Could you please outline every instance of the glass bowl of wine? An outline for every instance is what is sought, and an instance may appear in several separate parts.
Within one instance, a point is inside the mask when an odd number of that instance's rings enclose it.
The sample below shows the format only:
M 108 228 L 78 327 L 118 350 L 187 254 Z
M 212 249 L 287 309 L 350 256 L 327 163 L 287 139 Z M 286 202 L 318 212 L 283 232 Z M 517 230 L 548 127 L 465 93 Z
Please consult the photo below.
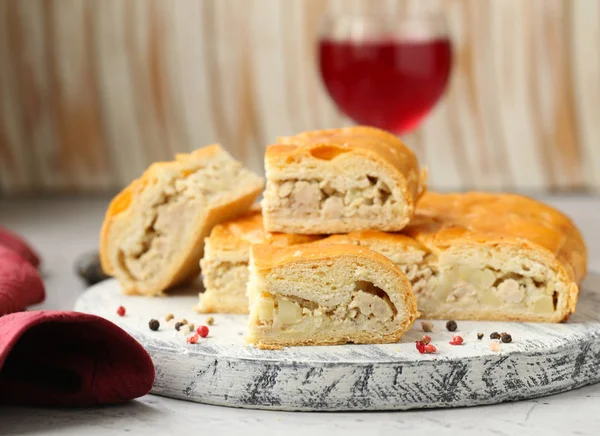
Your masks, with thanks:
M 403 134 L 415 129 L 435 105 L 443 94 L 449 79 L 452 61 L 452 50 L 444 15 L 428 15 L 405 18 L 380 15 L 341 15 L 325 16 L 321 23 L 318 54 L 321 76 L 328 92 L 340 110 L 358 124 L 368 125 Z

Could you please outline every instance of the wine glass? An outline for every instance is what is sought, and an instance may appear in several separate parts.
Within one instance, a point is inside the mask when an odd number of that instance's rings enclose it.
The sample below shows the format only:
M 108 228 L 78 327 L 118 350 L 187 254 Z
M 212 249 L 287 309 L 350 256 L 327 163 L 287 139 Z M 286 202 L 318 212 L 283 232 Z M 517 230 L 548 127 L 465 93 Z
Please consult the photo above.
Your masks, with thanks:
M 394 15 L 355 15 L 327 16 L 322 20 L 319 38 L 319 61 L 321 74 L 328 92 L 340 110 L 357 123 L 382 128 L 400 135 L 415 129 L 443 94 L 448 82 L 452 60 L 451 45 L 444 16 L 437 14 L 402 19 Z

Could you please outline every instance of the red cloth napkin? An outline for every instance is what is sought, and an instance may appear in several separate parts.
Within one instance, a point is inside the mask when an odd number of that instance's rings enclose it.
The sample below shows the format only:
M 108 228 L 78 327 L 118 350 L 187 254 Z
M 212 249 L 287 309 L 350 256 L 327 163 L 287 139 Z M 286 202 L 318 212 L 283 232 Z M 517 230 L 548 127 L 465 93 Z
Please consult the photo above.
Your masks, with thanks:
M 30 263 L 34 267 L 38 267 L 40 263 L 39 255 L 20 237 L 4 228 L 0 227 L 0 245 L 9 249 L 15 252 Z
M 35 267 L 16 252 L 1 245 L 0 240 L 0 316 L 14 312 L 21 311 L 31 304 L 35 304 L 43 301 L 45 297 L 45 292 L 42 280 L 38 272 Z
M 107 320 L 93 315 L 74 312 L 44 311 L 31 311 L 6 315 L 0 318 L 0 402 L 15 404 L 65 406 L 84 406 L 124 402 L 147 394 L 152 387 L 155 373 L 152 361 L 142 346 L 133 338 L 119 327 Z
M 92 315 L 74 312 L 44 311 L 19 312 L 29 305 L 43 301 L 45 295 L 42 281 L 35 267 L 39 264 L 39 257 L 21 238 L 0 227 L 0 403 L 63 406 L 83 406 L 123 402 L 146 394 L 151 389 L 155 374 L 151 358 L 140 344 L 122 329 L 105 319 Z

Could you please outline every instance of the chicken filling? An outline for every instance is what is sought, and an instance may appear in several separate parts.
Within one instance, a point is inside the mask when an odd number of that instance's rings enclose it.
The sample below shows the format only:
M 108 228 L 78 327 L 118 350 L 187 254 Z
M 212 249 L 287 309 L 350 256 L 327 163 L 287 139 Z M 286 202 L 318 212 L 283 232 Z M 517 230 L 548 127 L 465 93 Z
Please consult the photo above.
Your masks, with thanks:
M 279 214 L 284 217 L 300 215 L 309 218 L 336 219 L 344 217 L 372 218 L 391 213 L 391 207 L 395 202 L 388 186 L 378 178 L 366 175 L 350 179 L 345 177 L 331 178 L 324 180 L 291 180 L 275 182 L 269 191 L 265 194 L 268 198 L 271 210 L 277 209 Z
M 541 278 L 529 277 L 512 272 L 502 272 L 488 268 L 474 268 L 463 266 L 457 266 L 441 271 L 437 271 L 428 266 L 420 267 L 410 280 L 418 300 L 419 308 L 425 312 L 434 311 L 442 304 L 449 306 L 455 305 L 460 307 L 475 306 L 479 309 L 487 308 L 512 312 L 531 312 L 542 315 L 552 314 L 556 309 L 558 298 L 558 294 L 553 283 Z
M 153 266 L 163 264 L 165 257 L 173 255 L 173 247 L 181 247 L 188 236 L 186 232 L 197 218 L 197 214 L 205 205 L 219 202 L 220 198 L 228 195 L 233 182 L 243 176 L 245 172 L 239 163 L 224 165 L 215 162 L 187 174 L 183 177 L 172 177 L 159 187 L 149 187 L 140 197 L 141 208 L 144 212 L 138 217 L 139 221 L 130 227 L 130 232 L 124 236 L 118 258 L 122 270 L 127 272 L 132 280 L 148 280 L 156 274 L 158 269 Z

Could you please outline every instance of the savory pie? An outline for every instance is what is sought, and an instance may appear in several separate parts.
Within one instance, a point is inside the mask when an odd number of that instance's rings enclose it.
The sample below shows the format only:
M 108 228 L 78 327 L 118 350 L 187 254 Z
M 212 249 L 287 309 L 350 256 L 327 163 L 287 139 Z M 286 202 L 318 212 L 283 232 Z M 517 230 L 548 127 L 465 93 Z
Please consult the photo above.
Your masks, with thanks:
M 196 277 L 199 272 L 199 261 L 203 253 L 204 239 L 216 224 L 244 213 L 250 208 L 263 187 L 263 179 L 245 168 L 218 145 L 211 145 L 188 154 L 179 154 L 173 162 L 161 162 L 151 165 L 141 177 L 135 180 L 113 199 L 107 211 L 100 237 L 100 250 L 102 265 L 106 273 L 117 277 L 125 293 L 153 295 L 159 294 L 167 289 Z

